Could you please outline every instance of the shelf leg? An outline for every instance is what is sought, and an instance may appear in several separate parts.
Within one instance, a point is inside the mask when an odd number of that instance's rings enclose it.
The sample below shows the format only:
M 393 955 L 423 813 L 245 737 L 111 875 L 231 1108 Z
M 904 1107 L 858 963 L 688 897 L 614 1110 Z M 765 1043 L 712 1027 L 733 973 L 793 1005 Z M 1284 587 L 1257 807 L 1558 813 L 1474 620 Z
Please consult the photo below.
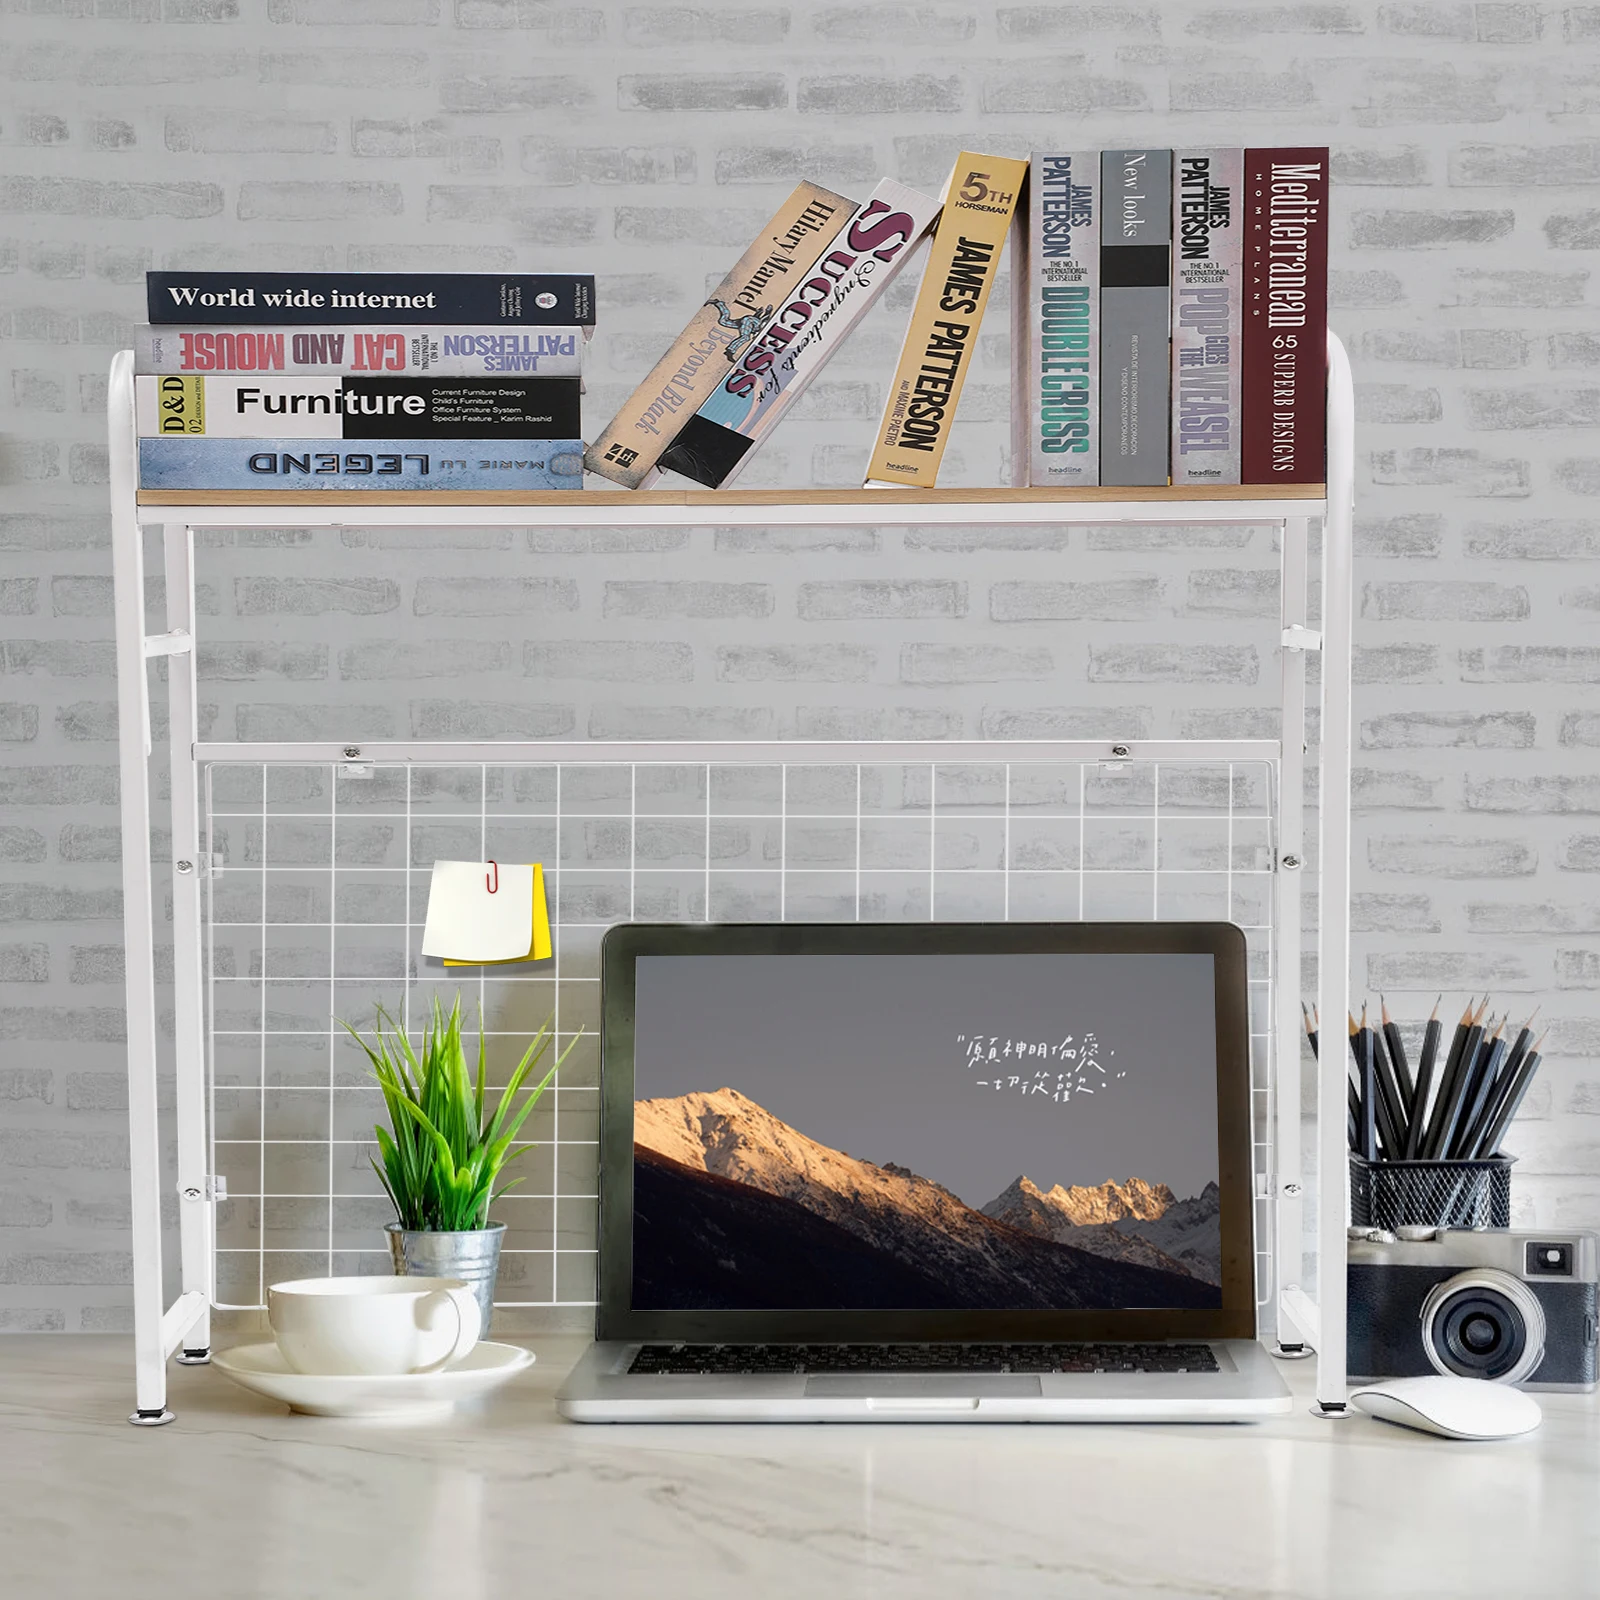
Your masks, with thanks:
M 130 1420 L 147 1426 L 167 1419 L 159 1184 L 160 1138 L 157 1105 L 157 1055 L 150 819 L 148 709 L 142 533 L 136 515 L 131 352 L 120 352 L 112 361 L 108 398 L 115 626 L 118 686 L 121 834 L 125 958 L 136 1411 Z
M 168 656 L 169 758 L 171 800 L 175 1042 L 175 1110 L 182 1292 L 200 1294 L 204 1308 L 185 1336 L 182 1364 L 198 1364 L 209 1359 L 215 1201 L 211 1198 L 206 1130 L 204 996 L 201 911 L 203 881 L 210 871 L 210 841 L 200 839 L 197 772 L 193 748 L 198 737 L 195 639 L 193 531 L 180 523 L 163 526 L 167 629 L 187 636 L 192 646 Z
M 1319 1008 L 1331 1046 L 1321 1052 L 1318 1074 L 1318 1290 L 1319 1322 L 1317 1401 L 1324 1413 L 1341 1413 L 1347 1401 L 1346 1334 L 1346 1239 L 1347 1197 L 1346 1075 L 1343 1027 L 1350 996 L 1351 764 L 1353 585 L 1354 410 L 1350 365 L 1342 343 L 1330 332 L 1328 342 L 1327 512 L 1322 535 L 1322 705 L 1320 758 L 1319 863 Z
M 1293 1314 L 1304 1272 L 1301 1058 L 1304 1029 L 1300 1006 L 1302 983 L 1304 848 L 1304 786 L 1306 722 L 1306 651 L 1286 644 L 1279 650 L 1282 733 L 1277 854 L 1273 884 L 1276 962 L 1273 1000 L 1274 1112 L 1272 1172 L 1276 1333 L 1283 1346 L 1303 1347 L 1312 1334 Z M 1308 518 L 1287 518 L 1282 526 L 1281 626 L 1286 637 L 1291 629 L 1304 629 L 1307 620 Z

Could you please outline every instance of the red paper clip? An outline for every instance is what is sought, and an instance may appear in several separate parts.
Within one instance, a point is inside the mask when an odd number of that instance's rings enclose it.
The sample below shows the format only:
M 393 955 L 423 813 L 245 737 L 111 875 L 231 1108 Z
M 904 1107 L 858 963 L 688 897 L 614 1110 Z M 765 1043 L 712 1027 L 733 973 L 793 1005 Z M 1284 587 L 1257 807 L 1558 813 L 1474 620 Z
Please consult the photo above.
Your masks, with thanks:
M 487 892 L 491 894 L 498 893 L 498 863 L 492 860 L 488 864 L 492 870 L 492 874 L 486 873 Z

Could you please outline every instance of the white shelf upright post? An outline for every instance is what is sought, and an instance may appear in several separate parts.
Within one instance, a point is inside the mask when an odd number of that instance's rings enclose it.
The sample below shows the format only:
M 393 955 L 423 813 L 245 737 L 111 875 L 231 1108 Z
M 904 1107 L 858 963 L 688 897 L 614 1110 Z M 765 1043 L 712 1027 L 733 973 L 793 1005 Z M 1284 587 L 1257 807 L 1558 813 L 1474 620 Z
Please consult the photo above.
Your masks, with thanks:
M 1351 370 L 1343 344 L 1330 333 L 1328 341 L 1326 508 L 1323 526 L 1321 724 L 1320 736 L 1318 1001 L 1322 1044 L 1317 1081 L 1318 1282 L 1317 1405 L 1326 1415 L 1344 1414 L 1347 1398 L 1346 1339 L 1346 1246 L 1348 1165 L 1346 1119 L 1345 1019 L 1349 1004 L 1350 938 L 1353 589 L 1354 410 Z
M 1276 1342 L 1279 1355 L 1298 1358 L 1316 1345 L 1314 1308 L 1303 1287 L 1303 1178 L 1300 1155 L 1303 1136 L 1300 1067 L 1302 1044 L 1302 920 L 1304 869 L 1304 805 L 1306 658 L 1320 643 L 1307 624 L 1308 518 L 1288 518 L 1282 526 L 1280 673 L 1282 724 L 1274 895 L 1275 953 L 1274 1058 L 1276 1064 L 1271 1208 L 1273 1219 L 1277 1326 Z
M 195 649 L 194 537 L 191 527 L 170 523 L 163 526 L 168 658 L 169 743 L 173 867 L 174 1039 L 177 1182 L 180 1223 L 181 1284 L 186 1298 L 198 1298 L 199 1311 L 184 1334 L 176 1359 L 187 1366 L 209 1362 L 215 1203 L 208 1167 L 205 1116 L 205 1025 L 201 906 L 203 881 L 212 871 L 209 839 L 202 845 L 199 820 L 198 768 L 192 751 L 199 736 Z
M 1322 649 L 1319 1000 L 1333 1037 L 1344 1010 L 1349 961 L 1351 518 L 1353 499 L 1353 415 L 1349 367 L 1341 344 L 1330 335 L 1326 500 L 1311 490 L 1116 491 L 774 492 L 752 491 L 449 496 L 415 495 L 148 495 L 138 496 L 131 351 L 113 358 L 108 395 L 125 911 L 137 1423 L 166 1422 L 166 1358 L 205 1360 L 215 1277 L 215 1194 L 208 1161 L 202 879 L 211 871 L 210 840 L 201 838 L 198 787 L 201 766 L 212 761 L 336 763 L 358 752 L 341 744 L 207 743 L 199 739 L 195 674 L 194 533 L 198 527 L 300 526 L 696 526 L 710 521 L 756 525 L 1193 522 L 1274 524 L 1283 552 L 1281 735 L 1277 740 L 983 742 L 975 745 L 857 742 L 782 745 L 398 741 L 360 746 L 362 760 L 424 763 L 737 761 L 1142 760 L 1277 760 L 1279 806 L 1273 907 L 1277 963 L 1271 992 L 1277 1116 L 1261 1166 L 1275 1251 L 1274 1300 L 1280 1344 L 1316 1347 L 1318 1404 L 1331 1414 L 1344 1407 L 1345 1078 L 1341 1053 L 1328 1050 L 1317 1080 L 1319 1262 L 1314 1300 L 1303 1285 L 1299 995 L 1306 651 Z M 182 1288 L 163 1310 L 154 927 L 155 900 L 150 845 L 148 658 L 169 657 L 177 1167 Z M 145 632 L 143 526 L 164 528 L 168 631 Z M 1306 626 L 1308 519 L 1324 515 L 1321 635 Z
M 157 1105 L 157 1059 L 149 782 L 150 736 L 145 645 L 143 537 L 135 499 L 135 448 L 131 403 L 131 354 L 123 351 L 112 362 L 109 398 L 109 468 L 112 490 L 112 544 L 118 684 L 121 837 L 127 1013 L 128 1081 L 136 1407 L 129 1421 L 149 1427 L 173 1420 L 165 1407 L 160 1200 L 160 1144 Z

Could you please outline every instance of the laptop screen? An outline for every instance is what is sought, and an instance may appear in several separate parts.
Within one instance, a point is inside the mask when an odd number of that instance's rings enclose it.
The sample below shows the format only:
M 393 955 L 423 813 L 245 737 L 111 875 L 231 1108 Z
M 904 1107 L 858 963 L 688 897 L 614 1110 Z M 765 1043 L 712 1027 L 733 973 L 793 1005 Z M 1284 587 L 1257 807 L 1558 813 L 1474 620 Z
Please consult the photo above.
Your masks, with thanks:
M 1223 1306 L 1215 956 L 1195 951 L 904 952 L 639 954 L 634 958 L 632 1304 L 636 1311 L 1201 1309 Z

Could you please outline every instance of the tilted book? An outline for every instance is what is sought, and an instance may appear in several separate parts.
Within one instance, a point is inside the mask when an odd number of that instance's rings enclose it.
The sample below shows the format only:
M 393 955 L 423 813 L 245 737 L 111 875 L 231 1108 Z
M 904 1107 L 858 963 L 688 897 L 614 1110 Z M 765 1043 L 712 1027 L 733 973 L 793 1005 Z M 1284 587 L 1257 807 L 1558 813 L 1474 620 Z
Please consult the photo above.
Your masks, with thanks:
M 1223 149 L 1175 151 L 1173 188 L 1171 480 L 1174 486 L 1235 485 L 1241 483 L 1241 331 L 1243 282 L 1242 149 Z
M 522 442 L 496 439 L 437 442 L 402 439 L 363 440 L 358 448 L 321 439 L 231 439 L 183 437 L 139 439 L 140 488 L 164 490 L 437 490 L 441 491 L 578 490 L 582 485 L 582 444 L 580 440 Z
M 723 487 L 734 481 L 783 414 L 807 388 L 872 303 L 900 271 L 938 215 L 940 202 L 886 178 L 834 239 L 807 279 L 796 287 L 760 337 L 743 354 L 662 455 L 660 465 L 712 488 Z
M 1245 232 L 1242 477 L 1245 484 L 1325 482 L 1327 291 L 1329 154 L 1326 148 L 1246 150 L 1244 174 L 1247 226 Z
M 575 327 L 532 329 L 363 325 L 295 328 L 202 327 L 154 325 L 137 328 L 134 340 L 135 374 L 250 373 L 304 375 L 414 374 L 446 377 L 512 375 L 579 377 L 588 330 Z
M 143 437 L 386 439 L 473 439 L 560 440 L 581 436 L 579 381 L 574 378 L 528 378 L 266 377 L 154 375 L 135 377 L 136 432 Z
M 1125 486 L 1167 485 L 1168 476 L 1170 354 L 1169 349 L 1169 288 L 1171 225 L 1171 151 L 1160 149 L 1103 151 L 1102 182 L 1100 365 L 1102 403 L 1101 484 Z
M 442 324 L 482 325 L 519 324 L 592 327 L 595 319 L 594 278 L 586 274 L 195 272 L 155 271 L 146 273 L 149 322 L 154 323 L 245 325 L 280 324 L 346 324 L 355 321 L 432 325 Z
M 867 472 L 867 484 L 933 488 L 983 316 L 996 277 L 1006 235 L 1024 191 L 1028 162 L 962 151 L 953 170 Z
M 1028 288 L 1031 332 L 1029 482 L 1035 486 L 1091 486 L 1099 483 L 1099 424 L 1100 392 L 1098 367 L 1100 184 L 1098 152 L 1034 153 L 1029 175 Z
M 857 206 L 855 202 L 811 183 L 798 186 L 664 355 L 585 454 L 587 469 L 627 488 L 638 488 L 657 467 L 661 456 L 705 400 L 767 327 L 777 310 L 808 275 Z

